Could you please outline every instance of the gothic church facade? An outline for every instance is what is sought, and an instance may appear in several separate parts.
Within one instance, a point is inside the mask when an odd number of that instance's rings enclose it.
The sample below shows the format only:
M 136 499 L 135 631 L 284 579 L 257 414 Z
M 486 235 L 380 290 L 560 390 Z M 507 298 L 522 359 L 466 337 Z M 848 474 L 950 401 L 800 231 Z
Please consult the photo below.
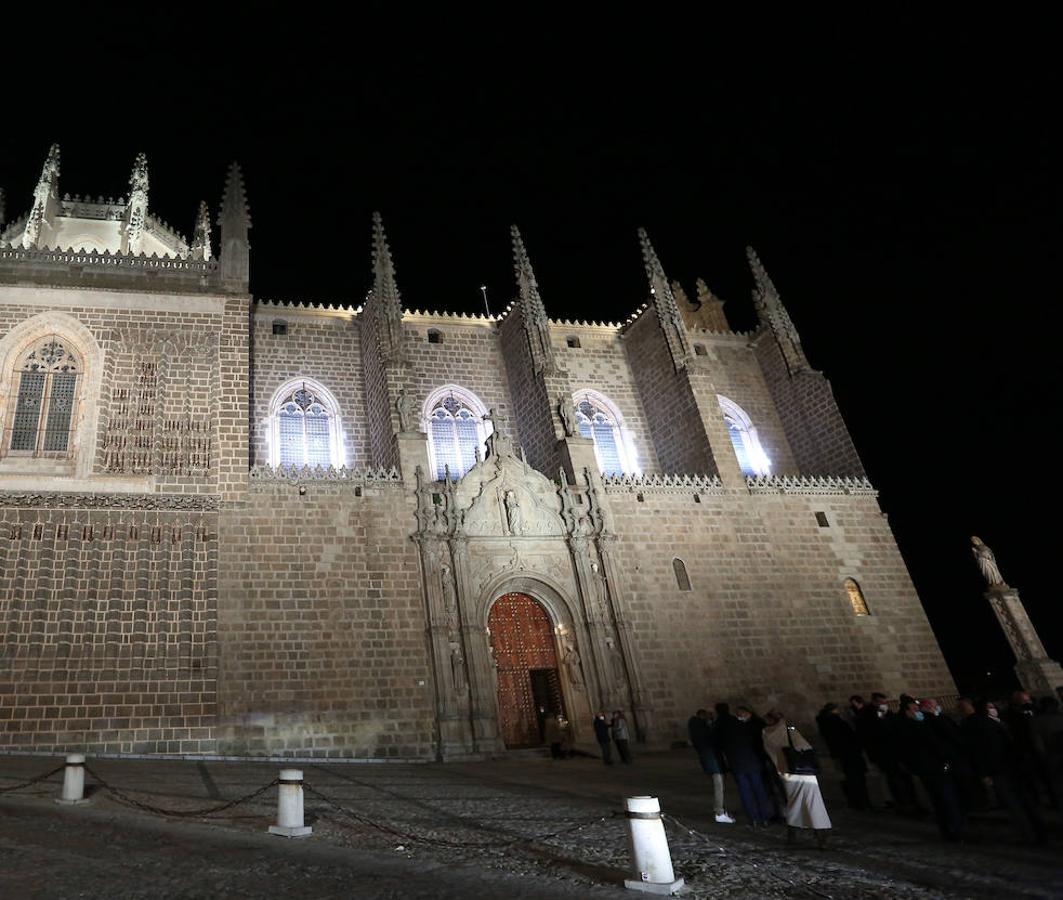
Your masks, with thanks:
M 694 301 L 668 279 L 648 236 L 640 234 L 648 282 L 647 302 L 621 325 L 550 320 L 520 234 L 514 228 L 515 300 L 497 318 L 404 310 L 382 222 L 372 222 L 372 289 L 361 306 L 330 307 L 255 300 L 249 293 L 249 214 L 240 169 L 231 168 L 221 204 L 219 253 L 204 203 L 190 242 L 149 212 L 148 163 L 137 157 L 127 199 L 59 195 L 59 148 L 48 155 L 28 213 L 0 231 L 0 749 L 372 758 L 460 758 L 540 743 L 543 713 L 565 713 L 579 742 L 590 744 L 592 711 L 624 709 L 641 739 L 660 746 L 682 736 L 691 711 L 719 698 L 776 706 L 807 720 L 824 700 L 857 689 L 954 693 L 953 683 L 825 376 L 811 368 L 778 291 L 751 251 L 759 326 L 752 334 L 731 332 L 721 303 L 700 281 Z

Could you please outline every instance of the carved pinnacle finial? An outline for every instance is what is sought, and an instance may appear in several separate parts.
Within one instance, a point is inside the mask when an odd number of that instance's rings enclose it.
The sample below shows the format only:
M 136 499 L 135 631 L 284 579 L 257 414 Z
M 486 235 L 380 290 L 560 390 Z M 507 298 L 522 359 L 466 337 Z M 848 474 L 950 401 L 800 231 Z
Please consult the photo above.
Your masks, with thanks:
M 638 228 L 638 234 L 647 275 L 652 284 L 655 278 L 660 278 L 667 286 L 667 280 L 662 265 L 650 240 L 646 228 Z
M 381 330 L 377 337 L 381 342 L 381 351 L 395 361 L 403 360 L 404 343 L 401 323 L 403 312 L 401 296 L 397 283 L 394 264 L 384 228 L 381 214 L 375 210 L 372 216 L 373 226 L 373 264 L 374 274 L 373 297 L 378 305 L 378 313 L 382 321 Z
M 519 291 L 519 302 L 524 327 L 535 372 L 555 370 L 555 366 L 549 334 L 549 323 L 532 265 L 517 225 L 511 225 L 511 233 L 514 261 L 514 269 Z
M 130 187 L 131 197 L 138 191 L 142 191 L 146 194 L 149 187 L 149 180 L 146 154 L 142 152 L 136 156 L 129 183 Z
M 41 181 L 50 181 L 60 175 L 60 147 L 58 143 L 53 143 L 50 147 L 42 170 Z
M 784 354 L 789 368 L 805 369 L 809 366 L 801 346 L 800 338 L 775 286 L 760 259 L 752 247 L 747 247 L 747 255 L 755 281 L 753 296 L 754 305 L 761 323 L 774 331 L 778 339 L 791 345 L 791 349 L 784 349 Z
M 211 231 L 209 209 L 206 201 L 201 201 L 196 218 L 192 242 L 190 246 L 190 253 L 193 258 L 205 261 L 210 260 L 212 256 L 210 232 Z
M 237 162 L 233 160 L 228 170 L 219 214 L 218 225 L 223 226 L 241 226 L 247 228 L 251 228 L 251 220 L 244 181 L 241 169 Z
M 684 326 L 675 297 L 662 265 L 644 228 L 639 228 L 638 233 L 648 280 L 659 322 L 664 333 L 674 365 L 677 370 L 684 367 L 686 358 L 689 354 Z

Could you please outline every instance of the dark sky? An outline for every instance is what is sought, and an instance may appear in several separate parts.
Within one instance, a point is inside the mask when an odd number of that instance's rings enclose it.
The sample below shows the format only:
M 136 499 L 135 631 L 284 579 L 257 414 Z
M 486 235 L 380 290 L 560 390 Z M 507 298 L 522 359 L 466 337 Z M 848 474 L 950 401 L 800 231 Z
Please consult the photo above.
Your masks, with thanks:
M 366 6 L 352 23 L 318 16 L 301 21 L 262 5 L 235 28 L 183 17 L 148 19 L 136 36 L 115 25 L 51 47 L 50 64 L 34 66 L 32 101 L 8 106 L 0 136 L 0 186 L 7 188 L 9 217 L 25 211 L 49 142 L 62 143 L 62 191 L 123 194 L 135 153 L 147 151 L 152 178 L 151 209 L 187 233 L 201 197 L 216 207 L 230 158 L 244 165 L 253 217 L 252 288 L 257 297 L 358 303 L 369 283 L 370 211 L 384 214 L 407 307 L 479 311 L 482 282 L 497 312 L 513 294 L 507 226 L 520 224 L 551 316 L 621 320 L 647 296 L 635 229 L 646 225 L 669 275 L 689 285 L 701 275 L 724 300 L 734 328 L 754 323 L 743 246 L 755 245 L 783 295 L 813 365 L 827 373 L 960 687 L 979 690 L 986 671 L 1007 673 L 1012 659 L 984 600 L 967 539 L 977 533 L 994 548 L 1005 577 L 1018 588 L 1053 657 L 1063 657 L 1063 618 L 1056 577 L 1057 450 L 1060 310 L 1059 80 L 1049 21 L 929 20 L 922 14 L 885 20 L 770 18 L 766 8 L 739 22 L 708 13 L 668 19 L 557 7 L 519 15 L 482 12 L 387 19 Z

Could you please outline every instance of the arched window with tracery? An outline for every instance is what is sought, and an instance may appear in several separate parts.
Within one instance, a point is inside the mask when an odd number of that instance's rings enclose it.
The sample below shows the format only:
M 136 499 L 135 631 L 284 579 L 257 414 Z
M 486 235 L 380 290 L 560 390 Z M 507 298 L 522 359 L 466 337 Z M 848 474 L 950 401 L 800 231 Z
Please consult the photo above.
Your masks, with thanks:
M 271 463 L 278 466 L 315 467 L 342 466 L 344 462 L 339 416 L 334 398 L 321 386 L 309 380 L 297 380 L 282 387 L 275 397 L 271 417 Z
M 619 412 L 608 399 L 594 391 L 586 390 L 575 393 L 574 397 L 578 429 L 581 437 L 593 439 L 596 458 L 601 472 L 606 475 L 632 474 L 637 472 L 634 452 L 625 432 Z
M 47 456 L 65 456 L 70 453 L 79 391 L 79 383 L 83 370 L 81 357 L 66 338 L 53 334 L 33 343 L 17 358 L 13 371 L 18 385 L 13 384 L 13 406 L 8 415 L 4 446 L 12 455 Z
M 861 616 L 866 616 L 870 615 L 870 611 L 860 586 L 853 578 L 848 578 L 844 580 L 844 585 L 849 598 L 852 609 L 854 615 Z
M 444 480 L 448 471 L 452 479 L 458 479 L 476 465 L 478 452 L 482 455 L 486 439 L 491 432 L 491 425 L 483 419 L 487 409 L 475 394 L 454 385 L 449 385 L 434 392 L 425 404 L 425 422 L 434 473 L 437 480 Z
M 771 474 L 771 462 L 762 448 L 756 430 L 750 418 L 741 407 L 726 397 L 718 394 L 718 399 L 728 431 L 732 446 L 743 474 L 749 476 L 763 476 Z

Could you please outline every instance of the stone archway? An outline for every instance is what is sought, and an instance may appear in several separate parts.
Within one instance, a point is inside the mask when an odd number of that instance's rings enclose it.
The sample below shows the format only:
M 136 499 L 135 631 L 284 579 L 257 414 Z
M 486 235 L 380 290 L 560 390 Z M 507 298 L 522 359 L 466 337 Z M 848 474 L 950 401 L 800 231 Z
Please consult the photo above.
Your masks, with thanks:
M 533 597 L 521 592 L 511 592 L 498 597 L 491 607 L 488 618 L 490 641 L 496 667 L 499 717 L 498 728 L 501 739 L 507 748 L 538 746 L 544 742 L 544 720 L 546 716 L 566 713 L 554 626 L 547 609 Z

